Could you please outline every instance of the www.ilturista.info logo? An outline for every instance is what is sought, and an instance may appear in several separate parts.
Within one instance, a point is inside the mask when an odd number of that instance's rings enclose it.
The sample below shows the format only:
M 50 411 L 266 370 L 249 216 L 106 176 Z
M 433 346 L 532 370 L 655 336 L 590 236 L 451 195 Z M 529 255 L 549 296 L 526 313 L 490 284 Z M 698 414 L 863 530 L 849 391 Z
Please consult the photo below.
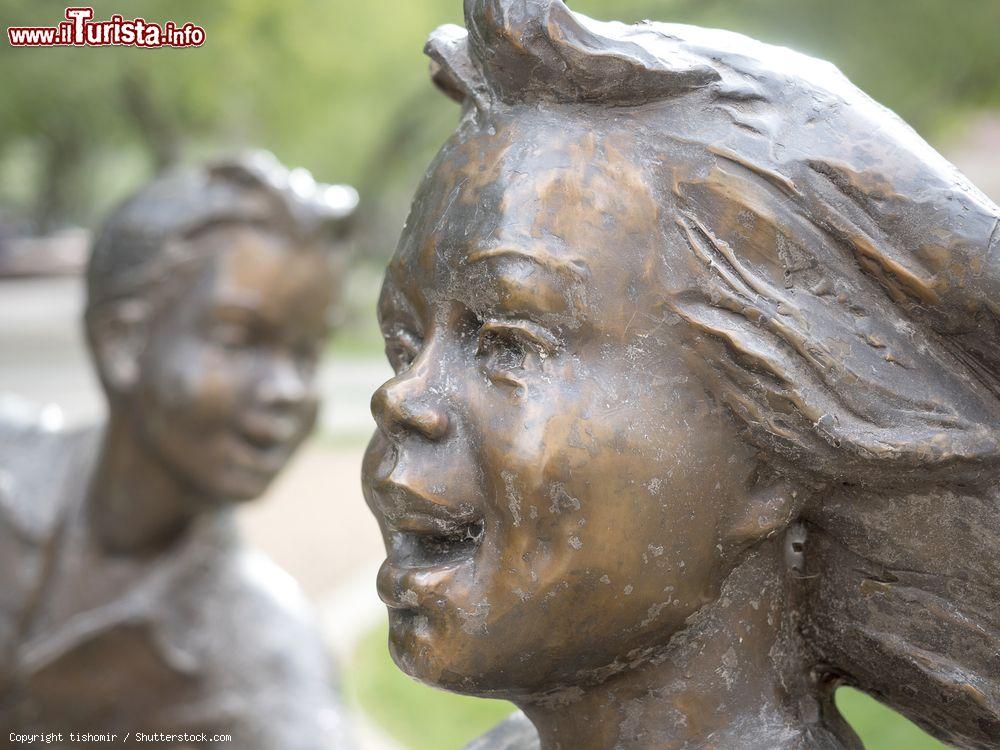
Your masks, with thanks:
M 169 21 L 162 24 L 150 22 L 140 18 L 129 20 L 118 14 L 112 15 L 109 21 L 93 22 L 94 12 L 91 7 L 70 7 L 65 10 L 65 20 L 56 26 L 42 27 L 8 27 L 7 34 L 11 45 L 32 47 L 47 46 L 131 46 L 152 48 L 202 46 L 206 36 L 204 28 L 189 22 L 179 26 Z

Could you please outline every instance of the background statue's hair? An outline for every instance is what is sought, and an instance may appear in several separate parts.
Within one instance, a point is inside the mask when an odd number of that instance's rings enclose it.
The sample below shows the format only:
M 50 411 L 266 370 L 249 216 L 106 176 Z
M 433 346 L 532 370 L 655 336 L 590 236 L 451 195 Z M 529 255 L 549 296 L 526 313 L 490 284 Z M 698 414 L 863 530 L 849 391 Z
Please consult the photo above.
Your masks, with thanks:
M 154 179 L 122 203 L 106 220 L 93 243 L 87 273 L 88 311 L 110 301 L 139 294 L 168 285 L 174 268 L 194 258 L 190 240 L 213 228 L 231 224 L 253 224 L 304 242 L 341 235 L 357 203 L 357 193 L 350 187 L 317 184 L 305 169 L 287 170 L 270 153 L 257 151 L 194 169 L 179 170 Z
M 628 127 L 642 134 L 639 160 L 664 207 L 663 241 L 689 247 L 693 282 L 679 290 L 672 283 L 664 307 L 687 322 L 686 346 L 709 384 L 771 463 L 811 484 L 817 501 L 803 510 L 811 541 L 803 627 L 817 664 L 883 698 L 945 741 L 964 747 L 995 747 L 1000 733 L 1000 491 L 1000 211 L 897 117 L 868 98 L 827 63 L 730 33 L 677 25 L 600 23 L 570 12 L 560 0 L 465 0 L 467 30 L 443 26 L 427 44 L 435 83 L 480 119 L 499 109 L 544 103 L 573 115 L 597 108 L 628 109 Z

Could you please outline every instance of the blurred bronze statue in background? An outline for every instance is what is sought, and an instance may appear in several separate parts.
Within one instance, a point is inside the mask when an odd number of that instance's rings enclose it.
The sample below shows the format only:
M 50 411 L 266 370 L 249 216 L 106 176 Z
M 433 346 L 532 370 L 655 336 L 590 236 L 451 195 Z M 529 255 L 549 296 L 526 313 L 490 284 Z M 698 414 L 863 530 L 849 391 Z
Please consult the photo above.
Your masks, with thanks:
M 396 376 L 374 394 L 373 411 L 379 426 L 364 461 L 365 490 L 389 552 L 377 585 L 389 609 L 391 654 L 404 671 L 428 683 L 465 694 L 510 699 L 525 712 L 473 744 L 476 749 L 661 750 L 668 748 L 860 748 L 832 701 L 838 685 L 854 685 L 886 702 L 944 741 L 963 748 L 1000 748 L 1000 235 L 997 208 L 893 114 L 869 99 L 829 64 L 729 33 L 676 25 L 599 23 L 571 12 L 558 0 L 465 0 L 467 30 L 444 26 L 428 42 L 436 84 L 463 105 L 462 121 L 427 173 L 385 279 L 378 313 Z
M 0 725 L 7 731 L 122 733 L 206 734 L 207 742 L 176 740 L 167 747 L 214 747 L 214 734 L 230 734 L 239 750 L 306 750 L 349 747 L 320 638 L 295 582 L 266 559 L 240 546 L 230 508 L 261 494 L 311 430 L 317 411 L 315 375 L 337 291 L 340 243 L 333 241 L 357 200 L 351 188 L 317 185 L 305 170 L 287 171 L 266 153 L 256 156 L 160 178 L 143 188 L 112 215 L 95 241 L 88 269 L 86 334 L 110 409 L 104 429 L 54 434 L 29 425 L 0 427 L 0 554 L 4 581 L 0 595 Z

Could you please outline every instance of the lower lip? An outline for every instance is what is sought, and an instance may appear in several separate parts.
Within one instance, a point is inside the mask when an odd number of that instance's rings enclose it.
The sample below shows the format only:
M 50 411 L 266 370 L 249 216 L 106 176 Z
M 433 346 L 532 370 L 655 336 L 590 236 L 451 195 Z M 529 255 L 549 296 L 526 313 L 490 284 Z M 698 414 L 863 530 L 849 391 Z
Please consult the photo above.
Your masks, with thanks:
M 474 556 L 432 566 L 414 567 L 403 567 L 387 559 L 383 563 L 377 576 L 377 587 L 380 598 L 390 609 L 406 611 L 425 609 L 448 598 L 447 593 L 453 581 L 463 570 L 474 563 Z
M 252 443 L 237 435 L 235 440 L 238 463 L 247 468 L 252 469 L 260 473 L 271 474 L 276 473 L 285 465 L 290 453 L 284 444 L 275 444 L 265 448 Z

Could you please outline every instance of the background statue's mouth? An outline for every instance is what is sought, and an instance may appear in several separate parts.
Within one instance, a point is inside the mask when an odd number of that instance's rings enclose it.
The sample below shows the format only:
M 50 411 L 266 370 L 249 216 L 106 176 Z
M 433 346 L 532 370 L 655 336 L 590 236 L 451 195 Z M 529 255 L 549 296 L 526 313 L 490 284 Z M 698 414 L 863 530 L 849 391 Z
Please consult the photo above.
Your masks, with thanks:
M 281 470 L 288 461 L 295 446 L 293 441 L 287 439 L 283 436 L 269 436 L 258 433 L 250 433 L 241 431 L 235 434 L 233 440 L 234 452 L 240 464 L 257 469 L 262 472 L 274 474 Z

